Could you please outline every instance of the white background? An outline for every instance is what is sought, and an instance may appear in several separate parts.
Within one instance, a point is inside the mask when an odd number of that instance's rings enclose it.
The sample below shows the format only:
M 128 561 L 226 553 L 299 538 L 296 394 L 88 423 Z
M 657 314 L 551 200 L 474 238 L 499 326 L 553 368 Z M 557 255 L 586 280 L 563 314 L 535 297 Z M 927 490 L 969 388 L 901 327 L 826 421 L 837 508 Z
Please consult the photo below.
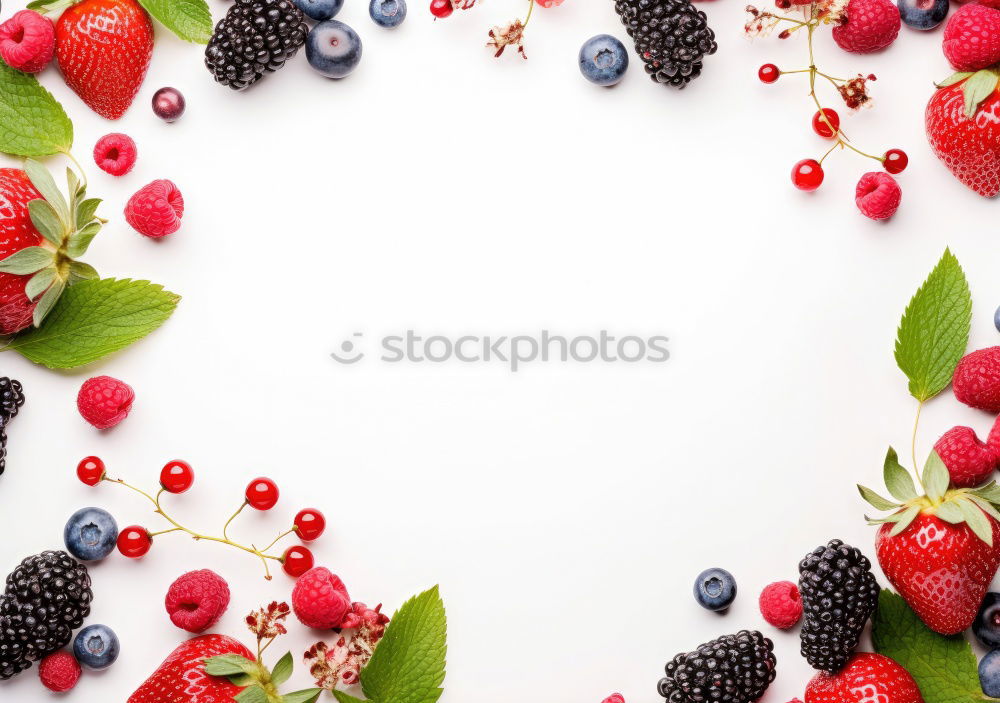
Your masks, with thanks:
M 213 84 L 199 52 L 158 28 L 154 63 L 133 109 L 115 125 L 92 114 L 50 69 L 41 77 L 75 119 L 77 153 L 111 221 L 86 257 L 105 276 L 149 277 L 185 297 L 165 327 L 130 350 L 76 373 L 52 373 L 6 353 L 0 371 L 25 382 L 28 404 L 10 427 L 8 470 L 0 480 L 1 570 L 42 549 L 61 547 L 62 524 L 78 506 L 103 505 L 123 524 L 162 527 L 139 498 L 109 484 L 93 490 L 75 481 L 74 466 L 87 453 L 103 456 L 111 472 L 153 489 L 164 461 L 185 458 L 198 472 L 194 490 L 168 503 L 186 523 L 216 531 L 253 475 L 273 475 L 283 492 L 276 510 L 239 519 L 235 533 L 266 542 L 303 506 L 325 510 L 330 530 L 315 546 L 318 561 L 344 577 L 353 598 L 394 608 L 412 594 L 439 582 L 450 617 L 445 701 L 595 703 L 617 690 L 631 703 L 652 702 L 665 660 L 718 634 L 759 626 L 776 639 L 780 674 L 765 701 L 779 703 L 801 694 L 811 672 L 798 655 L 798 636 L 768 629 L 757 612 L 756 595 L 770 581 L 796 578 L 797 560 L 811 548 L 836 536 L 873 551 L 854 482 L 878 483 L 886 445 L 907 446 L 915 408 L 891 356 L 895 325 L 909 297 L 949 243 L 967 269 L 975 300 L 973 347 L 997 343 L 991 312 L 999 301 L 993 203 L 974 195 L 947 173 L 926 147 L 921 117 L 934 80 L 948 75 L 938 33 L 904 31 L 889 52 L 865 58 L 843 54 L 823 31 L 817 45 L 820 67 L 834 74 L 877 72 L 876 106 L 843 122 L 860 147 L 878 153 L 897 145 L 910 154 L 901 210 L 888 225 L 860 217 L 852 200 L 856 179 L 878 165 L 848 153 L 831 156 L 825 186 L 810 196 L 791 188 L 791 164 L 826 149 L 808 127 L 812 111 L 801 75 L 764 87 L 755 72 L 767 60 L 792 69 L 806 64 L 803 39 L 744 41 L 740 1 L 704 5 L 722 45 L 700 80 L 679 94 L 649 81 L 636 57 L 622 85 L 601 90 L 580 78 L 575 57 L 582 41 L 599 32 L 626 38 L 609 0 L 568 0 L 560 9 L 537 9 L 527 32 L 528 62 L 511 53 L 495 60 L 484 46 L 488 27 L 524 12 L 524 2 L 497 0 L 435 23 L 420 1 L 396 32 L 373 26 L 363 0 L 349 0 L 340 16 L 364 38 L 364 58 L 355 75 L 336 83 L 311 72 L 303 56 L 243 95 Z M 91 569 L 96 595 L 92 620 L 113 626 L 124 644 L 120 662 L 104 675 L 86 674 L 71 698 L 122 702 L 186 634 L 170 625 L 161 602 L 169 583 L 183 571 L 211 566 L 229 580 L 234 599 L 217 631 L 248 639 L 241 616 L 271 599 L 288 599 L 292 582 L 283 575 L 265 583 L 258 563 L 242 553 L 169 535 L 138 563 L 114 555 Z M 371 338 L 411 327 L 428 334 L 636 333 L 669 335 L 672 359 L 664 365 L 530 365 L 515 375 L 499 365 L 337 365 L 327 355 L 356 330 Z M 129 194 L 154 178 L 173 178 L 187 199 L 183 228 L 160 243 L 135 235 L 119 215 Z M 98 432 L 81 421 L 73 401 L 83 379 L 104 372 L 128 381 L 138 394 L 131 417 L 111 432 Z M 690 595 L 693 578 L 709 565 L 731 569 L 741 594 L 726 617 L 700 610 Z M 948 392 L 926 409 L 918 446 L 921 460 L 941 431 L 966 422 L 984 434 L 993 419 L 960 406 Z M 117 180 L 92 167 L 88 151 L 109 130 L 134 136 L 141 156 L 133 174 Z M 164 125 L 148 109 L 151 94 L 165 84 L 181 88 L 189 103 L 181 122 Z M 0 688 L 12 701 L 48 701 L 32 671 Z M 318 636 L 296 624 L 277 650 L 301 651 Z M 300 664 L 290 687 L 312 683 Z

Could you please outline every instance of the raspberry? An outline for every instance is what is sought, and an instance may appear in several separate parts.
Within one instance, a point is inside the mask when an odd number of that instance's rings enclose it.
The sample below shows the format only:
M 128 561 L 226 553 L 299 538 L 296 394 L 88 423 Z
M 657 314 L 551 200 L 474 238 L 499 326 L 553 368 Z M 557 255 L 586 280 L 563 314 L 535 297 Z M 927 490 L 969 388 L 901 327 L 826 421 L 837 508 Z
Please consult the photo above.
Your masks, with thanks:
M 896 4 L 887 0 L 850 0 L 846 9 L 846 21 L 832 30 L 833 38 L 843 50 L 855 53 L 868 53 L 880 50 L 890 45 L 896 38 L 901 26 L 901 17 Z
M 200 633 L 215 625 L 227 609 L 230 599 L 230 592 L 226 581 L 212 570 L 203 569 L 185 573 L 175 580 L 169 588 L 165 598 L 165 607 L 174 625 L 191 633 Z
M 74 688 L 81 676 L 81 667 L 73 654 L 65 650 L 58 650 L 46 656 L 41 662 L 38 669 L 41 682 L 48 690 L 55 692 L 65 692 Z
M 977 3 L 970 3 L 957 10 L 948 21 L 944 30 L 942 47 L 946 58 L 957 71 L 974 71 L 988 67 L 1000 61 L 1000 10 Z
M 78 394 L 77 403 L 79 412 L 86 421 L 98 429 L 108 429 L 120 423 L 129 414 L 134 398 L 134 392 L 132 388 L 120 380 L 107 376 L 98 376 L 85 381 Z
M 901 199 L 901 190 L 895 179 L 886 172 L 866 172 L 859 181 L 856 187 L 856 203 L 862 214 L 874 220 L 884 220 L 890 218 L 898 209 Z
M 987 444 L 980 441 L 973 429 L 963 426 L 954 427 L 946 432 L 933 447 L 948 469 L 953 484 L 960 488 L 969 488 L 979 486 L 987 481 L 1000 463 L 1000 418 L 991 431 Z
M 624 697 L 619 693 L 615 693 L 604 699 L 603 703 L 625 703 Z
M 802 616 L 803 607 L 797 585 L 788 581 L 782 581 L 771 584 L 764 588 L 759 598 L 759 607 L 762 615 L 769 624 L 780 629 L 789 629 L 798 623 Z
M 159 238 L 177 231 L 180 226 L 184 208 L 184 203 L 182 195 L 173 182 L 164 179 L 154 181 L 137 191 L 129 200 L 125 209 L 125 217 L 129 224 L 140 233 L 150 238 Z
M 956 399 L 969 406 L 996 414 L 1000 412 L 1000 345 L 975 351 L 963 357 L 957 365 L 953 379 L 953 389 Z
M 96 143 L 93 154 L 97 166 L 107 173 L 114 176 L 123 176 L 132 170 L 137 158 L 137 152 L 135 143 L 130 136 L 119 133 L 111 133 L 103 137 Z
M 323 567 L 315 567 L 299 577 L 292 591 L 292 602 L 294 613 L 305 626 L 320 629 L 331 629 L 340 626 L 353 607 L 346 588 L 341 579 Z
M 28 73 L 37 73 L 43 70 L 53 58 L 55 46 L 55 30 L 51 20 L 32 10 L 23 10 L 16 13 L 0 26 L 0 56 L 11 68 Z

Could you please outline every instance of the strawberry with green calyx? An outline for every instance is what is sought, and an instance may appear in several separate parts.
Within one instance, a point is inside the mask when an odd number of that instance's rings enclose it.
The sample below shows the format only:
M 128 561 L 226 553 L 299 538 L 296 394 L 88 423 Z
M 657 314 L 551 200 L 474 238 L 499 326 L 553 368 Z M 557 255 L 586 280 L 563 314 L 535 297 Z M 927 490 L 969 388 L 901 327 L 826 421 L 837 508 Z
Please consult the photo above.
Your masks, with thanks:
M 888 499 L 863 486 L 858 487 L 864 499 L 879 510 L 894 511 L 887 518 L 869 519 L 869 524 L 881 525 L 876 540 L 877 558 L 886 577 L 928 627 L 941 634 L 949 635 L 961 632 L 971 625 L 1000 564 L 1000 488 L 993 482 L 977 488 L 950 488 L 948 470 L 935 451 L 931 453 L 918 480 L 924 494 L 919 494 L 910 475 L 900 464 L 895 451 L 890 448 L 884 464 L 885 484 L 893 500 Z
M 960 181 L 979 194 L 988 197 L 996 196 L 1000 191 L 1000 69 L 994 67 L 972 72 L 960 72 L 939 83 L 926 108 L 925 115 L 926 132 L 932 149 L 938 157 Z
M 10 194 L 4 193 L 10 213 L 0 213 L 0 218 L 8 219 L 8 227 L 17 226 L 23 234 L 12 247 L 7 240 L 1 243 L 0 252 L 6 255 L 0 262 L 0 275 L 6 304 L 13 306 L 20 296 L 20 308 L 26 312 L 31 309 L 30 323 L 26 316 L 17 324 L 3 324 L 2 333 L 12 334 L 29 325 L 40 326 L 66 288 L 80 281 L 98 278 L 95 268 L 74 259 L 84 254 L 105 221 L 95 215 L 100 199 L 86 198 L 86 186 L 71 169 L 67 169 L 68 199 L 60 191 L 46 168 L 39 163 L 30 159 L 25 162 L 24 172 L 14 169 L 0 169 L 0 177 L 10 181 L 30 181 L 31 189 L 20 188 L 21 200 L 14 202 L 17 197 L 12 187 Z

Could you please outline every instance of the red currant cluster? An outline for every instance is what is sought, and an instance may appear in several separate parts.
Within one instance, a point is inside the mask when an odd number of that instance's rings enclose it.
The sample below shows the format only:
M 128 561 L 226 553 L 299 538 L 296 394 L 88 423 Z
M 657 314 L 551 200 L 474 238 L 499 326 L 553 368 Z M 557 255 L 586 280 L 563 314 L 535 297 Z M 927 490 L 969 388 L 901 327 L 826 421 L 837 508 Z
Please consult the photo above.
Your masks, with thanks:
M 319 538 L 325 530 L 325 518 L 319 510 L 308 508 L 298 512 L 290 529 L 280 534 L 264 548 L 241 544 L 230 539 L 227 532 L 230 524 L 247 506 L 262 511 L 270 510 L 278 503 L 279 489 L 271 478 L 261 477 L 252 480 L 246 487 L 242 504 L 223 526 L 221 536 L 211 536 L 196 532 L 182 525 L 165 512 L 161 500 L 164 493 L 179 494 L 188 491 L 194 483 L 194 471 L 188 463 L 178 460 L 169 461 L 162 469 L 160 475 L 160 489 L 153 495 L 119 479 L 107 477 L 105 463 L 99 457 L 89 456 L 79 462 L 76 475 L 86 485 L 95 486 L 104 480 L 124 486 L 147 498 L 154 505 L 154 511 L 173 526 L 154 533 L 139 525 L 128 526 L 119 531 L 116 548 L 126 557 L 137 558 L 144 556 L 151 548 L 154 536 L 175 532 L 184 532 L 194 539 L 222 543 L 247 552 L 260 558 L 265 568 L 265 578 L 271 579 L 268 561 L 280 562 L 284 572 L 293 577 L 298 577 L 313 567 L 314 559 L 310 550 L 301 544 L 288 547 L 280 556 L 267 553 L 278 541 L 293 533 L 302 541 L 309 542 Z

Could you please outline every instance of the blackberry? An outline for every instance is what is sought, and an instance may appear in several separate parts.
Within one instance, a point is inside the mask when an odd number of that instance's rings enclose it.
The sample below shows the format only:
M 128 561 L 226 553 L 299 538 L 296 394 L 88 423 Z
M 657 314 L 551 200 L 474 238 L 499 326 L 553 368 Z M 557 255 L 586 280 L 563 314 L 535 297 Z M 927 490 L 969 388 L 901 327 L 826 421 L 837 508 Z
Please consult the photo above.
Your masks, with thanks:
M 634 40 L 635 50 L 644 63 L 645 70 L 655 82 L 682 88 L 701 74 L 703 56 L 716 53 L 717 47 L 714 32 L 708 27 L 706 13 L 695 8 L 689 0 L 615 0 L 615 8 L 630 37 Z
M 236 90 L 242 90 L 257 82 L 267 73 L 276 71 L 295 55 L 304 43 L 309 30 L 304 21 L 304 14 L 292 0 L 236 0 L 223 19 L 219 21 L 206 49 L 205 62 L 217 82 Z
M 16 416 L 25 399 L 20 382 L 4 377 L 0 377 L 0 475 L 5 471 L 6 448 L 7 442 L 6 428 L 11 419 Z
M 856 649 L 866 623 L 876 609 L 880 588 L 871 572 L 871 562 L 857 549 L 833 539 L 825 546 L 818 547 L 807 555 L 799 564 L 799 589 L 803 605 L 804 620 L 800 635 L 802 654 L 813 668 L 834 674 L 844 667 Z
M 7 577 L 5 592 L 0 598 L 0 680 L 8 679 L 30 667 L 32 663 L 70 643 L 73 630 L 81 626 L 90 612 L 90 604 L 93 596 L 87 568 L 62 551 L 48 551 L 28 557 Z
M 657 691 L 670 703 L 751 703 L 761 698 L 775 677 L 776 659 L 773 652 L 773 643 L 759 632 L 743 630 L 734 635 L 726 635 L 701 645 L 694 652 L 678 654 L 665 667 L 666 676 L 659 681 Z

